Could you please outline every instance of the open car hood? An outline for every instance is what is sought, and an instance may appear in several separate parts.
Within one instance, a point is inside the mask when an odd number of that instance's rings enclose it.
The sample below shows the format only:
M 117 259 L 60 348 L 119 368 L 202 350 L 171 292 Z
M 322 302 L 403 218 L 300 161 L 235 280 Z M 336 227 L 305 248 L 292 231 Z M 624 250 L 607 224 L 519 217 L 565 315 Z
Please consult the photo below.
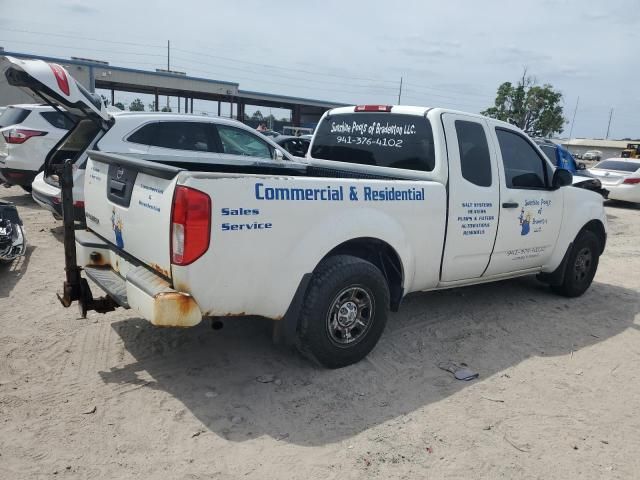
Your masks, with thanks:
M 45 101 L 61 107 L 80 118 L 90 118 L 110 122 L 112 117 L 99 96 L 88 91 L 70 75 L 66 69 L 60 65 L 39 60 L 24 60 L 9 56 L 0 57 L 0 67 L 9 84 L 20 88 L 39 102 Z

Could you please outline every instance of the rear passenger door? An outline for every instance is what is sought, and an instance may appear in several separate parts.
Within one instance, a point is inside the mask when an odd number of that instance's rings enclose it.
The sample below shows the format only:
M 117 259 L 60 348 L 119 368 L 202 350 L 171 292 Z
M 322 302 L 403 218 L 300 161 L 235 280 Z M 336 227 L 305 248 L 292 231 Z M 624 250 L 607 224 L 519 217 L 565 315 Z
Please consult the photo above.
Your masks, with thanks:
M 215 158 L 220 149 L 219 141 L 212 123 L 192 121 L 156 121 L 145 124 L 127 137 L 127 142 L 149 146 L 147 153 L 155 155 L 187 156 L 191 162 L 201 157 L 203 161 Z
M 496 127 L 492 132 L 498 148 L 501 177 L 500 188 L 500 222 L 493 254 L 486 275 L 491 275 L 515 272 L 540 267 L 546 264 L 552 254 L 561 226 L 563 206 L 563 189 L 551 189 L 553 168 L 546 158 L 536 149 L 530 139 L 520 132 L 508 128 Z
M 498 226 L 499 202 L 499 179 L 497 163 L 493 143 L 488 140 L 489 127 L 482 118 L 457 114 L 443 114 L 442 119 L 445 131 L 449 165 L 449 202 L 446 241 L 442 264 L 441 281 L 446 282 L 481 277 L 489 264 Z

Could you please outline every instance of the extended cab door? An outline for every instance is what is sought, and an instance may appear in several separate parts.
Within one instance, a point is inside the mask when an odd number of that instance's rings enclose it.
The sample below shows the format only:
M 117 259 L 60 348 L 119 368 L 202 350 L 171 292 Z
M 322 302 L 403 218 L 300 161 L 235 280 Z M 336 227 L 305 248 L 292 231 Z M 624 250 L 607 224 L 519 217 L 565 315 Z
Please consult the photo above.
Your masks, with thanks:
M 498 233 L 490 264 L 485 276 L 520 271 L 544 266 L 550 257 L 560 231 L 563 207 L 563 189 L 551 189 L 553 168 L 548 161 L 522 132 L 503 127 L 494 127 L 491 133 L 498 147 L 500 174 L 500 215 Z
M 497 161 L 493 142 L 489 141 L 489 127 L 485 120 L 477 117 L 445 113 L 442 117 L 446 137 L 449 167 L 449 200 L 446 240 L 442 265 L 441 278 L 443 282 L 476 278 L 482 276 L 489 263 L 498 227 L 499 203 L 500 188 Z

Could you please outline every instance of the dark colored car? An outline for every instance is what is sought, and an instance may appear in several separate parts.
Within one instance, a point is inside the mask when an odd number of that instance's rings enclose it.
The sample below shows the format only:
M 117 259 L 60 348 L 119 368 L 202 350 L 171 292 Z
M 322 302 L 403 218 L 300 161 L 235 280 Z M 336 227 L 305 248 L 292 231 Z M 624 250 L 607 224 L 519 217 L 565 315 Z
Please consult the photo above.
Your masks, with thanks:
M 298 157 L 305 157 L 309 147 L 310 143 L 310 139 L 301 137 L 282 135 L 272 139 L 276 143 L 282 147 L 288 152 L 292 155 Z

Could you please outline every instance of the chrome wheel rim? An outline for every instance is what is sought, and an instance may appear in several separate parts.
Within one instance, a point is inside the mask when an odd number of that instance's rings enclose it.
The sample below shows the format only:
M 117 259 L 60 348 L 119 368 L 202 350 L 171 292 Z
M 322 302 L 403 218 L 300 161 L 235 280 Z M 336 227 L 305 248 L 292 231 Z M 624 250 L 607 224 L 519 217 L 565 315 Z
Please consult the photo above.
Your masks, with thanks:
M 327 315 L 327 332 L 332 342 L 341 347 L 354 345 L 364 338 L 371 325 L 375 310 L 375 306 L 372 294 L 368 290 L 361 286 L 350 286 L 340 291 L 336 296 L 332 302 Z
M 591 270 L 593 262 L 593 256 L 591 250 L 585 246 L 578 254 L 575 261 L 574 268 L 574 277 L 576 281 L 580 282 L 584 282 L 589 274 Z

